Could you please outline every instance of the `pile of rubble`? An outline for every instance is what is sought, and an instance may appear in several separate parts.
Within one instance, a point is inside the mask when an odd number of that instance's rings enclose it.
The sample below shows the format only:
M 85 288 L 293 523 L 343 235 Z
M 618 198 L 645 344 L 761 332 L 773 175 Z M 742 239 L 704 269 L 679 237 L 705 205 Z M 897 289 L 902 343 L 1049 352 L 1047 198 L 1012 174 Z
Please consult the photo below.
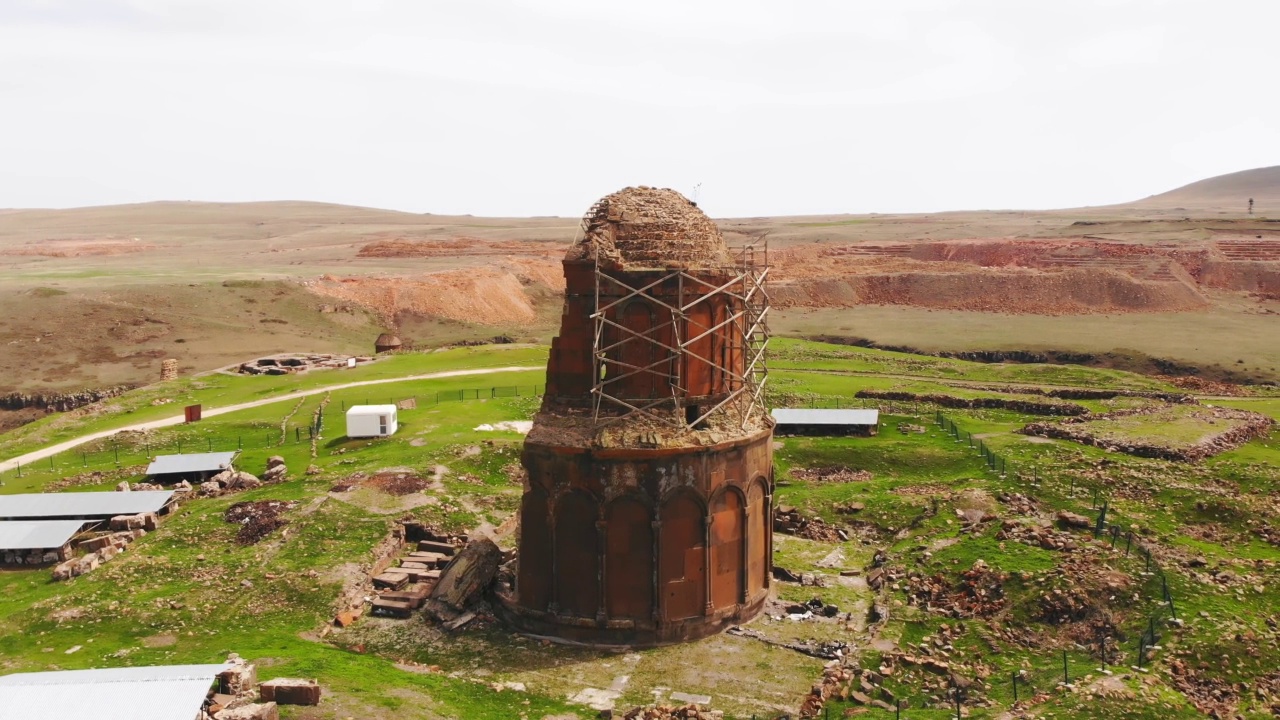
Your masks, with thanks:
M 855 470 L 842 466 L 827 466 L 818 468 L 798 469 L 792 469 L 791 474 L 794 478 L 806 481 L 829 483 L 866 482 L 872 479 L 872 474 L 865 470 Z
M 56 566 L 51 573 L 54 581 L 66 580 L 90 572 L 122 552 L 135 540 L 156 529 L 157 525 L 157 517 L 155 513 L 142 513 L 137 515 L 117 516 L 110 519 L 109 526 L 112 531 L 80 542 L 78 547 L 86 551 L 86 555 L 68 559 Z
M 895 712 L 897 699 L 889 689 L 882 686 L 883 674 L 874 671 L 845 665 L 840 661 L 832 661 L 825 666 L 822 676 L 801 703 L 800 718 L 814 718 L 822 716 L 826 703 L 835 700 Z
M 196 720 L 279 720 L 279 705 L 315 706 L 319 704 L 322 690 L 315 680 L 290 678 L 277 678 L 258 684 L 256 666 L 246 662 L 236 654 L 231 654 L 227 661 L 230 667 L 217 676 L 216 687 L 210 691 Z
M 634 708 L 623 713 L 615 711 L 605 711 L 600 714 L 601 718 L 633 720 L 721 720 L 724 716 L 723 711 L 704 709 L 699 704 L 689 704 L 680 706 L 657 705 Z
M 1074 551 L 1080 546 L 1070 533 L 1056 530 L 1048 526 L 1029 524 L 1013 520 L 1003 520 L 1000 531 L 996 535 L 997 540 L 1010 540 L 1034 547 L 1040 547 L 1047 550 Z
M 1014 493 L 1002 492 L 997 495 L 997 499 L 1013 514 L 1025 516 L 1029 516 L 1038 514 L 1039 508 L 1038 502 L 1020 493 Z
M 266 500 L 235 503 L 224 512 L 224 521 L 241 525 L 235 539 L 241 545 L 255 544 L 274 531 L 289 523 L 280 516 L 286 511 L 296 506 L 296 502 Z
M 774 519 L 774 531 L 808 539 L 827 542 L 834 542 L 847 541 L 851 535 L 847 530 L 829 524 L 817 517 L 809 518 L 803 517 L 795 507 L 780 505 L 775 508 Z
M 221 495 L 230 492 L 260 487 L 264 484 L 283 481 L 287 476 L 288 470 L 284 460 L 281 456 L 273 456 L 268 459 L 265 472 L 261 478 L 247 472 L 229 468 L 213 476 L 207 481 L 200 484 L 198 491 L 201 496 L 210 497 Z
M 953 583 L 941 573 L 928 577 L 918 574 L 909 575 L 908 604 L 917 606 L 926 611 L 944 614 L 956 618 L 985 617 L 993 615 L 1003 609 L 1006 603 L 1003 587 L 1006 575 L 990 569 L 983 560 L 977 560 L 971 568 L 963 573 L 958 583 Z
M 293 354 L 261 358 L 241 364 L 238 369 L 239 373 L 251 375 L 281 375 L 305 372 L 312 369 L 351 367 L 349 362 L 353 357 L 357 365 L 372 362 L 375 358 L 368 356 L 353 356 L 329 354 Z

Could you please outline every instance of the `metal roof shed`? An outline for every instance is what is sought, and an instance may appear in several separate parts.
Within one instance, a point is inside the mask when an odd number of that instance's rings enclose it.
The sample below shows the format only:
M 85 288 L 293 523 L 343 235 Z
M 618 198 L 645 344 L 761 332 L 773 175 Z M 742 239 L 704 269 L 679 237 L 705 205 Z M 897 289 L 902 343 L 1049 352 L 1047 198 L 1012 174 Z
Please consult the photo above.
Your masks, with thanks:
M 119 515 L 130 515 L 147 512 L 163 512 L 173 496 L 173 491 L 133 491 L 129 492 L 79 492 L 0 495 L 0 520 L 96 520 L 107 519 Z
M 32 720 L 63 720 L 69 718 L 93 718 L 97 720 L 194 720 L 199 714 L 218 673 L 228 668 L 226 664 L 209 664 L 23 673 L 0 676 L 0 705 L 4 716 Z
M 878 431 L 879 417 L 879 409 L 793 409 L 779 408 L 772 411 L 772 415 L 776 422 L 776 431 L 785 434 L 828 435 L 847 434 L 874 435 Z
M 40 550 L 61 548 L 82 529 L 83 522 L 79 520 L 59 520 L 57 521 L 14 521 L 0 522 L 0 551 L 11 550 Z
M 158 455 L 145 471 L 147 476 L 218 473 L 231 467 L 232 462 L 236 455 L 236 451 L 222 452 L 198 453 L 167 455 Z

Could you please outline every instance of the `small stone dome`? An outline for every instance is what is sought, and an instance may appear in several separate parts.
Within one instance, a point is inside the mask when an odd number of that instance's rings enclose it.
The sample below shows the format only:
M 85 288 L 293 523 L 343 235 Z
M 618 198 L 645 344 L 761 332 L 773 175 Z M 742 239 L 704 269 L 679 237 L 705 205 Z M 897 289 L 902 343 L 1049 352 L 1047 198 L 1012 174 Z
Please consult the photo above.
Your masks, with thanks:
M 692 202 L 674 190 L 642 187 L 629 187 L 606 196 L 595 203 L 584 217 L 585 236 L 569 251 L 569 259 L 596 257 L 600 262 L 618 265 L 629 269 L 722 266 L 732 264 L 732 258 L 718 227 Z
M 403 346 L 400 338 L 390 333 L 383 333 L 375 340 L 375 352 L 380 353 L 399 349 Z

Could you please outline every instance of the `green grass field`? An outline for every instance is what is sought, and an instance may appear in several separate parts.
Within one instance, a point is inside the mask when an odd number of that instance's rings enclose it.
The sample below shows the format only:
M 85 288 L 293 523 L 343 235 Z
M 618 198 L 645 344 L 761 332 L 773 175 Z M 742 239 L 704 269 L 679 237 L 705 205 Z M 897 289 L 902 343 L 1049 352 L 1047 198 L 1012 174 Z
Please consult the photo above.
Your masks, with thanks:
M 1034 417 L 1006 410 L 954 410 L 907 403 L 883 414 L 879 435 L 867 438 L 778 437 L 774 502 L 850 531 L 847 542 L 823 542 L 777 533 L 774 564 L 825 578 L 821 587 L 775 582 L 781 603 L 822 599 L 843 613 L 833 621 L 761 617 L 749 625 L 775 643 L 846 642 L 862 668 L 892 667 L 883 687 L 905 703 L 904 718 L 954 717 L 944 678 L 894 658 L 932 653 L 973 684 L 963 712 L 969 717 L 1201 717 L 1212 702 L 1246 717 L 1269 717 L 1274 696 L 1238 688 L 1272 688 L 1280 661 L 1273 624 L 1280 601 L 1280 535 L 1273 494 L 1280 483 L 1280 446 L 1265 437 L 1199 464 L 1179 465 L 1015 433 Z M 101 440 L 15 473 L 0 474 L 3 493 L 35 491 L 72 482 L 65 490 L 109 489 L 159 451 L 241 448 L 240 467 L 259 473 L 270 455 L 283 455 L 291 471 L 288 481 L 233 495 L 189 501 L 152 533 L 95 572 L 55 584 L 46 569 L 0 571 L 0 671 L 217 661 L 232 651 L 259 662 L 259 675 L 316 677 L 327 697 L 317 710 L 283 709 L 285 718 L 595 718 L 596 712 L 568 700 L 584 689 L 620 684 L 619 708 L 643 704 L 672 691 L 706 694 L 730 719 L 793 714 L 822 671 L 823 661 L 751 638 L 723 635 L 681 646 L 643 651 L 565 647 L 516 636 L 487 621 L 450 635 L 420 618 L 404 621 L 369 618 L 322 638 L 338 593 L 398 517 L 410 516 L 453 530 L 500 523 L 518 507 L 521 488 L 512 478 L 522 438 L 516 433 L 475 430 L 480 424 L 531 418 L 541 370 L 376 385 L 280 401 L 183 425 Z M 984 365 L 796 341 L 779 342 L 771 392 L 798 405 L 865 404 L 852 398 L 863 387 L 944 393 L 959 397 L 1025 397 L 973 386 L 1034 385 L 1164 390 L 1163 383 L 1127 373 L 1052 366 Z M 545 347 L 488 347 L 394 357 L 360 370 L 263 379 L 213 375 L 139 390 L 89 412 L 56 416 L 0 438 L 6 453 L 172 413 L 192 399 L 214 407 L 356 380 L 387 379 L 459 368 L 542 365 Z M 961 618 L 919 599 L 931 582 L 954 596 L 978 560 L 999 576 L 997 609 Z M 416 397 L 394 438 L 352 441 L 341 436 L 344 405 Z M 292 500 L 287 526 L 256 545 L 240 546 L 221 514 L 235 501 Z M 1047 528 L 1061 509 L 1096 518 L 1104 502 L 1119 539 L 1081 529 L 1055 530 L 1075 544 L 1070 551 L 1020 541 L 1018 533 Z M 395 467 L 440 479 L 427 490 L 400 498 L 368 488 L 330 494 L 330 487 Z M 501 386 L 527 388 L 521 395 L 435 402 L 436 393 Z M 1157 418 L 1130 431 L 1182 442 L 1185 428 Z M 806 471 L 832 467 L 867 471 L 868 480 L 826 483 Z M 894 578 L 878 591 L 867 586 L 867 569 L 879 551 Z M 1140 637 L 1156 623 L 1160 647 L 1136 670 Z M 307 429 L 326 396 L 325 423 L 313 458 Z M 1220 403 L 1276 414 L 1275 399 L 1244 398 Z M 1060 597 L 1080 603 L 1080 616 L 1058 621 Z M 1195 664 L 1194 684 L 1170 673 L 1175 661 Z M 977 510 L 996 517 L 970 526 L 960 513 Z M 868 625 L 867 611 L 877 603 L 889 619 Z M 1064 652 L 1072 690 L 1059 688 Z M 835 701 L 829 711 L 836 718 L 856 704 Z M 526 690 L 493 689 L 501 683 L 520 683 Z M 1095 412 L 1119 405 L 1088 401 Z M 1012 676 L 1021 678 L 1015 707 Z

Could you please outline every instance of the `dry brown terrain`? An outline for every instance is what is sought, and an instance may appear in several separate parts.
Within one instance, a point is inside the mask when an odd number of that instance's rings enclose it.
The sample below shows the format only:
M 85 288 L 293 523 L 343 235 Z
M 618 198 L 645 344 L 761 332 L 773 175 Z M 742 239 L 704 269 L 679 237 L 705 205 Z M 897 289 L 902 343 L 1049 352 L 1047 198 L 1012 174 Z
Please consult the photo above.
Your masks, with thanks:
M 578 231 L 578 218 L 503 219 L 417 214 L 303 202 L 225 204 L 164 202 L 130 206 L 0 212 L 1 390 L 93 387 L 158 378 L 160 358 L 177 357 L 186 373 L 277 350 L 370 351 L 373 337 L 390 327 L 418 346 L 505 334 L 534 338 L 549 336 L 559 311 L 560 259 Z M 934 350 L 1079 350 L 1080 325 L 1097 320 L 1087 352 L 1149 354 L 1254 379 L 1276 379 L 1279 364 L 1280 306 L 1280 167 L 1218 177 L 1127 205 L 1067 210 L 725 219 L 718 222 L 732 246 L 767 237 L 777 329 L 799 333 L 840 335 Z M 1255 215 L 1246 215 L 1248 197 L 1255 198 Z

